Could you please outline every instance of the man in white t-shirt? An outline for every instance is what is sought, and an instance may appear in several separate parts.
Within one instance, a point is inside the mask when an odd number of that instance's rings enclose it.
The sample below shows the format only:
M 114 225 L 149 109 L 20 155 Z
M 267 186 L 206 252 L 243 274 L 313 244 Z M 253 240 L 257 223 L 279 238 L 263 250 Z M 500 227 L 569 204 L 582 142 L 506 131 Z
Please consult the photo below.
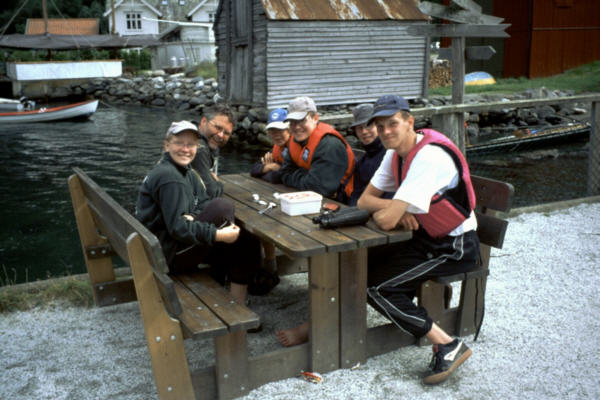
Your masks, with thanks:
M 358 207 L 369 211 L 377 225 L 386 231 L 399 227 L 413 230 L 413 237 L 410 241 L 376 247 L 369 250 L 368 283 L 368 300 L 375 308 L 401 328 L 419 338 L 424 336 L 432 342 L 434 354 L 424 384 L 435 384 L 446 380 L 451 373 L 471 355 L 471 350 L 461 341 L 450 336 L 431 320 L 425 309 L 412 303 L 421 282 L 432 278 L 472 270 L 478 262 L 479 242 L 475 231 L 477 224 L 473 210 L 476 203 L 465 158 L 452 142 L 440 133 L 428 129 L 418 132 L 414 131 L 414 118 L 404 97 L 386 94 L 377 100 L 369 122 L 376 125 L 379 138 L 387 150 L 381 164 L 357 203 Z M 395 192 L 392 199 L 381 198 L 382 193 Z

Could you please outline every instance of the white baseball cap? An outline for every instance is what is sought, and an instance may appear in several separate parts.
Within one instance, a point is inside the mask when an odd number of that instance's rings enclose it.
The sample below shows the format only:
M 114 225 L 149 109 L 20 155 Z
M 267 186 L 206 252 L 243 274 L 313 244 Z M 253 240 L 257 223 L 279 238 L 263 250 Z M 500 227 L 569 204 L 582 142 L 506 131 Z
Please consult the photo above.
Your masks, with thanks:
M 177 135 L 182 132 L 187 131 L 193 131 L 200 138 L 200 134 L 196 125 L 189 121 L 183 120 L 182 121 L 172 122 L 166 134 L 166 138 L 169 138 L 170 136 Z
M 309 112 L 317 112 L 316 106 L 313 100 L 309 97 L 297 97 L 290 102 L 288 106 L 288 114 L 286 120 L 300 120 L 304 119 Z

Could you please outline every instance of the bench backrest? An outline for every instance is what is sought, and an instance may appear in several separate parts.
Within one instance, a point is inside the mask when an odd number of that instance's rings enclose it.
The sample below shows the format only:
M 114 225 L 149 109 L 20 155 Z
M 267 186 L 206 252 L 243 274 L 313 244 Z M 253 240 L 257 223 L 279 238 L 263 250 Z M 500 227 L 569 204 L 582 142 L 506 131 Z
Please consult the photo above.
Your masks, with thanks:
M 181 306 L 175 291 L 174 283 L 168 275 L 168 267 L 159 242 L 155 235 L 130 214 L 86 174 L 80 168 L 74 168 L 75 174 L 70 177 L 70 185 L 79 185 L 97 228 L 102 235 L 106 237 L 111 247 L 119 256 L 122 260 L 128 263 L 127 240 L 132 233 L 137 233 L 141 238 L 147 257 L 151 264 L 154 276 L 166 306 L 170 313 L 177 316 L 182 312 Z
M 507 212 L 511 209 L 513 200 L 514 190 L 513 186 L 509 183 L 504 182 L 478 176 L 472 174 L 471 178 L 476 196 L 477 205 L 476 210 L 476 215 L 478 223 L 477 233 L 481 244 L 480 254 L 482 259 L 482 266 L 487 267 L 489 263 L 489 258 L 491 247 L 502 248 L 508 223 L 505 219 L 497 217 L 498 212 Z

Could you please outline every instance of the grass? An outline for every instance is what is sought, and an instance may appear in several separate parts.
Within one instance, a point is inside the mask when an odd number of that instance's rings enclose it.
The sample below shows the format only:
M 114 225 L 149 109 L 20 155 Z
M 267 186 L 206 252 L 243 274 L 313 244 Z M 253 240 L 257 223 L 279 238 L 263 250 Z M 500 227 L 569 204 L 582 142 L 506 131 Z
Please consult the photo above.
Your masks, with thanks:
M 199 76 L 205 79 L 212 78 L 217 80 L 217 67 L 216 62 L 207 61 L 203 61 L 195 66 L 194 70 L 187 76 L 195 77 Z
M 56 303 L 67 304 L 71 306 L 84 307 L 91 307 L 93 304 L 93 299 L 91 287 L 87 279 L 78 279 L 72 276 L 56 279 L 52 279 L 44 281 L 18 285 L 14 285 L 14 280 L 11 279 L 7 272 L 5 267 L 3 267 L 3 273 L 4 277 L 0 276 L 0 313 L 4 313 L 16 311 L 25 311 L 37 307 Z
M 465 93 L 469 94 L 486 93 L 512 93 L 521 92 L 525 90 L 544 87 L 550 90 L 573 90 L 576 94 L 588 92 L 600 92 L 600 60 L 568 70 L 561 74 L 548 77 L 527 79 L 528 78 L 505 78 L 497 79 L 495 84 L 491 85 L 471 86 L 465 86 Z M 446 96 L 451 95 L 452 91 L 451 86 L 441 87 L 442 88 L 429 89 L 429 95 L 440 96 Z

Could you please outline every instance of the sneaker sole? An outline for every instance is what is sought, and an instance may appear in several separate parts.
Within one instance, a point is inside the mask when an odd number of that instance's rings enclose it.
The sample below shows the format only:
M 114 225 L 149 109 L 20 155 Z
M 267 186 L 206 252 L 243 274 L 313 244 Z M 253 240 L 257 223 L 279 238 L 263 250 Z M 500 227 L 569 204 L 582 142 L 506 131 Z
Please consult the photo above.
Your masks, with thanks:
M 440 373 L 428 376 L 424 378 L 423 383 L 431 385 L 440 383 L 446 380 L 453 371 L 461 365 L 464 361 L 470 357 L 472 353 L 472 349 L 467 349 L 451 366 L 448 370 Z

